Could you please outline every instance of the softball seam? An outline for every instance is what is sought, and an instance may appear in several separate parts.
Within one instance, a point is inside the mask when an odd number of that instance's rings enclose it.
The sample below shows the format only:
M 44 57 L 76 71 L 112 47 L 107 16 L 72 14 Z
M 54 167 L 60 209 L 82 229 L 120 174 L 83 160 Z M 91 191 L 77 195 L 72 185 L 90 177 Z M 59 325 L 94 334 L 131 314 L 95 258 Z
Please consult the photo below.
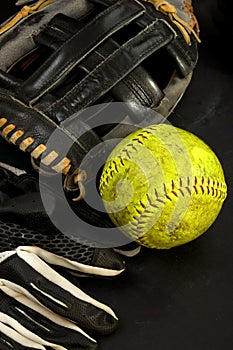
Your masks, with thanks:
M 178 179 L 179 183 L 179 187 L 176 187 L 173 179 L 171 182 L 171 186 L 172 190 L 169 192 L 178 198 L 179 192 L 184 198 L 184 194 L 183 190 L 187 191 L 190 196 L 192 195 L 192 189 L 194 189 L 195 193 L 199 195 L 198 188 L 199 187 L 202 195 L 206 193 L 204 187 L 206 183 L 207 194 L 213 197 L 218 197 L 218 199 L 226 199 L 226 185 L 220 182 L 209 177 L 205 178 L 203 175 L 199 184 L 198 181 L 198 177 L 194 175 L 194 182 L 192 186 L 190 177 L 187 177 L 187 182 L 186 186 L 183 186 L 184 179 L 180 178 Z M 117 162 L 113 160 L 110 164 L 109 169 L 106 169 L 101 178 L 106 180 L 104 181 L 102 180 L 99 187 L 101 194 L 106 184 L 109 180 L 109 178 L 113 178 L 113 176 L 119 172 L 119 170 Z M 133 151 L 137 151 L 137 147 L 130 141 L 121 152 L 125 155 L 125 157 L 117 156 L 119 160 L 119 165 L 124 167 L 125 165 L 124 161 L 126 156 L 130 161 L 131 157 L 129 149 L 131 148 Z M 140 138 L 149 140 L 145 134 L 153 135 L 148 129 L 156 130 L 156 125 L 155 127 L 151 126 L 146 129 L 148 130 L 143 130 L 134 138 L 131 140 L 143 145 L 143 142 Z M 167 186 L 164 182 L 163 186 L 165 198 L 172 200 L 168 193 Z M 155 188 L 156 200 L 165 203 L 162 199 L 158 199 L 158 193 Z
M 140 200 L 139 202 L 141 210 L 135 206 L 136 213 L 132 217 L 133 219 L 130 223 L 130 227 L 132 236 L 137 239 L 140 235 L 140 225 L 142 230 L 149 216 L 154 213 L 154 208 L 158 209 L 167 202 L 165 200 L 173 201 L 173 197 L 179 198 L 180 196 L 185 197 L 185 193 L 191 197 L 193 194 L 198 195 L 203 195 L 205 194 L 214 198 L 217 200 L 222 201 L 226 198 L 226 184 L 211 178 L 202 176 L 200 180 L 196 175 L 191 180 L 189 176 L 186 179 L 178 178 L 178 185 L 175 184 L 174 180 L 171 180 L 170 188 L 167 184 L 163 183 L 163 197 L 159 196 L 157 189 L 154 187 L 154 197 L 146 193 L 147 203 L 145 204 Z M 143 130 L 134 138 L 129 142 L 121 152 L 125 156 L 118 155 L 119 163 L 114 160 L 110 162 L 109 168 L 102 174 L 102 179 L 99 188 L 101 194 L 102 194 L 106 185 L 119 171 L 119 167 L 124 167 L 125 165 L 124 161 L 131 158 L 130 149 L 133 151 L 137 151 L 137 147 L 132 142 L 136 142 L 143 145 L 143 140 L 148 139 L 147 135 L 153 135 L 148 129 L 155 130 L 156 126 L 147 127 L 147 130 Z

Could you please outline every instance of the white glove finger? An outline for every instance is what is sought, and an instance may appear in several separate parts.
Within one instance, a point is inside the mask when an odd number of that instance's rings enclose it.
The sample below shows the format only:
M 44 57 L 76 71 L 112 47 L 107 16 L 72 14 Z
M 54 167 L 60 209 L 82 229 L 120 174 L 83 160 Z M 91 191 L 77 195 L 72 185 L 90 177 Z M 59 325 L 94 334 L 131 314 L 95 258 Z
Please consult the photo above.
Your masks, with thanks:
M 58 273 L 37 256 L 35 254 L 18 249 L 16 253 L 2 261 L 0 273 L 1 284 L 20 292 L 26 295 L 40 303 L 54 312 L 73 321 L 86 330 L 102 334 L 107 334 L 112 332 L 118 327 L 118 320 L 115 314 L 111 308 L 89 296 L 80 289 Z
M 92 275 L 106 277 L 113 277 L 123 272 L 124 268 L 120 270 L 111 269 L 103 267 L 84 264 L 74 260 L 72 260 L 72 257 L 68 258 L 58 255 L 48 251 L 36 246 L 21 246 L 17 248 L 17 251 L 23 251 L 27 252 L 32 253 L 38 256 L 49 264 L 53 265 L 57 265 L 73 271 L 81 272 L 81 275 Z M 108 254 L 106 250 L 105 255 L 108 260 Z
M 42 350 L 46 350 L 46 349 L 43 345 L 37 344 L 33 341 L 27 338 L 23 335 L 19 333 L 10 326 L 8 326 L 4 323 L 0 322 L 0 338 L 1 350 L 13 350 L 11 349 L 18 350 L 26 350 L 33 349 Z
M 44 349 L 48 346 L 53 349 L 60 350 L 87 349 L 96 349 L 97 345 L 96 341 L 90 337 L 76 325 L 60 316 L 52 312 L 41 305 L 28 298 L 24 295 L 9 288 L 2 285 L 2 291 L 0 294 L 1 301 L 0 314 L 0 320 L 5 327 L 5 335 L 17 343 L 26 345 L 36 349 Z

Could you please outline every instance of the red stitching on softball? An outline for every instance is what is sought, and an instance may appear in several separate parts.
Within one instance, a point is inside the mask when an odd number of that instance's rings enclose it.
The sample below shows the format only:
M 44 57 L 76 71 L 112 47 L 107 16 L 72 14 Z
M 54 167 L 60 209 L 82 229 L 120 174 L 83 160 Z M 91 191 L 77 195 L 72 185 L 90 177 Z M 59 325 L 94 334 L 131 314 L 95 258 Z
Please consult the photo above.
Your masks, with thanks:
M 180 187 L 178 190 L 184 198 L 184 195 L 185 197 L 184 193 Z
M 166 202 L 164 200 L 160 199 L 157 191 L 155 187 L 154 191 L 156 199 L 155 198 L 156 201 L 164 204 Z
M 122 152 L 125 153 L 128 158 L 131 159 L 131 157 L 128 150 L 127 149 L 123 149 Z
M 126 147 L 130 147 L 135 151 L 137 151 L 137 149 L 135 145 L 131 143 L 129 143 L 129 145 L 128 143 Z
M 201 189 L 203 195 L 205 193 L 204 189 L 202 185 L 200 185 L 200 189 Z
M 175 191 L 171 191 L 171 193 L 175 195 L 177 198 L 178 196 L 178 195 Z
M 141 215 L 142 214 L 142 210 L 141 212 L 138 208 L 134 209 L 138 212 L 137 213 Z
M 148 140 L 148 137 L 144 135 L 142 134 L 144 133 L 139 133 L 138 136 L 140 136 L 144 139 Z M 150 133 L 149 132 L 149 134 L 150 134 Z
M 190 188 L 187 186 L 185 188 L 191 197 L 191 193 L 192 195 Z
M 125 165 L 123 159 L 120 157 L 122 156 L 118 156 L 118 160 L 119 159 L 122 166 L 124 166 Z
M 194 194 L 198 195 L 200 194 L 204 195 L 205 193 L 219 199 L 225 196 L 225 192 L 217 189 L 220 187 L 223 189 L 224 185 L 218 181 L 213 179 L 207 178 L 203 176 L 199 179 L 199 184 L 198 182 L 198 178 L 196 174 L 192 180 L 188 175 L 186 179 L 179 178 L 177 179 L 178 183 L 177 188 L 173 179 L 171 182 L 171 188 L 169 192 L 166 184 L 163 184 L 163 198 L 159 197 L 157 189 L 155 187 L 154 192 L 155 198 L 153 198 L 148 194 L 146 194 L 148 205 L 153 208 L 159 209 L 161 206 L 156 204 L 156 202 L 163 204 L 165 204 L 167 199 L 172 202 L 172 199 L 169 195 L 172 193 L 177 199 L 180 195 L 185 198 L 185 189 L 190 197 Z M 146 205 L 140 200 L 141 211 L 135 205 L 135 210 L 137 214 L 133 216 L 133 220 L 130 224 L 134 227 L 131 227 L 133 235 L 134 231 L 137 238 L 144 224 L 142 219 L 145 219 L 149 215 L 153 214 L 153 211 L 149 211 Z M 149 140 L 145 134 L 152 135 L 154 134 L 147 129 L 154 130 L 158 130 L 156 125 L 142 131 L 134 138 L 126 146 L 121 152 L 125 155 L 131 160 L 130 152 L 135 151 L 139 151 L 133 142 L 136 142 L 142 145 L 144 145 L 143 139 Z M 120 155 L 116 157 L 119 159 L 120 164 L 117 164 L 116 161 L 112 161 L 114 165 L 114 169 L 109 173 L 113 178 L 114 170 L 119 173 L 118 165 L 125 166 L 124 159 Z M 106 169 L 106 182 L 109 183 L 108 172 Z M 104 187 L 104 181 L 101 185 L 101 191 Z M 201 188 L 199 193 L 198 188 Z
M 211 187 L 212 191 L 212 196 L 214 196 L 214 194 L 215 190 L 213 186 Z
M 132 225 L 137 227 L 137 222 L 131 222 Z M 133 216 L 134 220 L 136 220 L 135 216 L 134 218 Z
M 166 184 L 163 184 L 165 197 L 171 201 L 173 200 L 168 196 L 167 191 Z
M 155 208 L 158 208 L 158 206 L 152 202 L 152 200 L 149 195 L 150 194 L 146 194 L 148 202 L 150 205 L 151 206 Z
M 140 203 L 144 210 L 145 208 L 146 210 L 146 205 L 140 200 Z
M 116 161 L 113 161 L 113 162 L 116 172 L 118 172 L 118 169 Z
M 134 138 L 133 141 L 135 141 L 143 145 L 143 142 L 138 138 Z

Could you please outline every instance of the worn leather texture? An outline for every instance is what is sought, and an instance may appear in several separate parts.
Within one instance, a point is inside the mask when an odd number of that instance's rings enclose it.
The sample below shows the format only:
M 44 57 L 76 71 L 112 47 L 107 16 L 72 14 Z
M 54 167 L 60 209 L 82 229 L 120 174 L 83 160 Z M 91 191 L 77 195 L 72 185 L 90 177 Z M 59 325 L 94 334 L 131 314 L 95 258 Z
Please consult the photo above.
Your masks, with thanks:
M 188 35 L 191 41 L 187 43 L 182 33 L 167 14 L 157 11 L 152 4 L 144 1 L 124 0 L 115 1 L 109 0 L 93 0 L 71 1 L 57 0 L 34 13 L 30 14 L 0 35 L 0 93 L 2 102 L 0 106 L 0 130 L 3 137 L 56 171 L 66 173 L 73 173 L 79 166 L 85 154 L 102 141 L 102 135 L 92 130 L 88 130 L 87 123 L 80 115 L 76 118 L 76 126 L 69 129 L 65 122 L 69 117 L 93 105 L 115 102 L 124 102 L 126 107 L 125 116 L 130 113 L 142 121 L 145 117 L 143 107 L 149 108 L 160 113 L 163 117 L 167 118 L 182 97 L 189 84 L 198 59 L 197 40 L 191 31 Z M 44 147 L 50 136 L 56 129 L 58 134 L 54 145 Z M 63 145 L 73 144 L 66 157 Z M 92 116 L 96 121 L 99 114 Z M 122 137 L 126 136 L 123 132 Z
M 217 0 L 193 0 L 193 5 L 199 21 L 202 42 L 199 48 L 199 59 L 191 82 L 185 95 L 170 116 L 172 124 L 192 132 L 199 136 L 215 150 L 224 167 L 229 194 L 219 218 L 205 234 L 192 243 L 166 251 L 160 251 L 144 249 L 138 256 L 127 260 L 127 271 L 121 279 L 112 281 L 110 289 L 108 281 L 83 281 L 86 288 L 116 307 L 120 320 L 120 326 L 116 334 L 106 338 L 101 336 L 101 350 L 139 350 L 143 349 L 154 350 L 169 350 L 173 349 L 186 350 L 216 350 L 233 348 L 232 325 L 233 309 L 232 298 L 233 282 L 232 278 L 233 262 L 232 255 L 233 237 L 232 233 L 233 221 L 232 211 L 233 203 L 232 161 L 233 157 L 233 120 L 232 116 L 233 104 L 232 94 L 233 80 L 232 57 L 228 49 L 233 39 L 229 27 L 232 22 L 232 12 L 228 10 L 232 1 L 220 0 L 224 4 L 226 17 L 217 9 Z M 19 166 L 23 164 L 30 170 L 30 162 L 27 155 L 0 138 L 0 159 Z M 9 0 L 0 14 L 3 21 L 16 11 L 13 0 Z

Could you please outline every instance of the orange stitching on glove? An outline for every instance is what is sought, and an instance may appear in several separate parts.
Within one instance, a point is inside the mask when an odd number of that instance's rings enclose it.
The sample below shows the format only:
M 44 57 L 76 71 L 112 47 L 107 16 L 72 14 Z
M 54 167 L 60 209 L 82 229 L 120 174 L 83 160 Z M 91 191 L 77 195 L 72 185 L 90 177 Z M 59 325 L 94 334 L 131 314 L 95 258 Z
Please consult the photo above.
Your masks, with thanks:
M 79 195 L 76 197 L 71 199 L 74 201 L 77 201 L 82 200 L 85 196 L 86 193 L 84 183 L 87 177 L 87 175 L 86 171 L 78 168 L 71 174 L 66 176 L 64 182 L 64 188 L 69 191 L 75 191 L 75 192 L 79 190 Z
M 199 35 L 200 30 L 198 21 L 194 13 L 194 11 L 193 7 L 190 2 L 191 1 L 184 1 L 184 5 L 185 5 L 183 9 L 184 11 L 185 12 L 189 14 L 190 16 L 190 25 L 194 30 L 195 28 L 196 33 Z
M 85 190 L 85 186 L 83 184 L 87 177 L 87 175 L 85 171 L 81 169 L 77 170 L 80 171 L 74 177 L 74 184 L 77 184 L 80 192 L 79 196 L 75 198 L 72 198 L 73 201 L 77 201 L 82 200 L 85 196 L 86 192 Z
M 0 129 L 7 121 L 7 119 L 5 118 L 1 118 L 0 121 Z
M 10 143 L 16 144 L 17 140 L 24 135 L 24 132 L 22 130 L 18 130 L 14 132 L 11 136 L 9 140 L 9 142 L 12 142 Z
M 14 124 L 10 124 L 6 126 L 2 131 L 3 136 L 6 137 L 7 137 L 7 136 L 11 131 L 15 129 L 16 126 Z
M 20 143 L 19 147 L 22 151 L 26 151 L 29 146 L 34 143 L 35 140 L 31 137 L 29 137 L 25 139 Z
M 49 165 L 58 157 L 58 153 L 55 151 L 51 151 L 48 155 L 41 159 L 41 163 L 43 163 L 43 164 L 48 166 Z
M 168 2 L 167 1 L 155 0 L 143 0 L 151 3 L 155 6 L 156 10 L 168 16 L 172 22 L 176 25 L 181 32 L 187 44 L 191 43 L 189 32 L 191 32 L 199 43 L 201 42 L 198 36 L 198 35 L 192 26 L 183 20 L 179 17 L 178 18 L 176 7 L 172 5 Z M 190 7 L 189 10 L 190 12 Z
M 57 173 L 63 173 L 65 176 L 68 173 L 71 167 L 71 162 L 69 158 L 65 157 L 59 162 L 55 165 L 50 168 L 55 171 L 55 173 L 51 172 L 51 171 L 40 168 L 40 167 L 35 161 L 35 159 L 39 158 L 46 149 L 46 146 L 43 144 L 41 144 L 35 148 L 33 152 L 31 152 L 31 161 L 34 168 L 35 169 L 39 172 L 41 172 L 47 175 L 53 175 Z M 58 154 L 54 151 L 51 151 L 48 156 L 51 157 L 56 154 Z M 46 165 L 45 162 L 45 161 L 49 162 L 48 158 L 46 161 L 46 157 L 40 161 Z
M 75 185 L 77 185 L 77 189 L 79 189 L 80 193 L 78 197 L 72 200 L 77 201 L 83 199 L 85 194 L 85 189 L 83 183 L 86 178 L 86 173 L 78 169 L 75 175 L 73 180 Z M 55 165 L 51 168 L 58 173 L 62 173 L 65 175 L 67 175 L 71 167 L 71 162 L 69 158 L 65 157 Z M 6 125 L 8 121 L 6 118 L 0 118 L 0 129 L 3 128 L 1 132 L 4 137 L 7 138 L 8 134 L 16 128 L 16 124 L 10 124 Z M 41 163 L 48 166 L 58 157 L 58 153 L 55 151 L 51 151 L 48 155 L 41 159 Z M 37 159 L 45 152 L 46 148 L 45 144 L 40 144 L 30 153 L 32 158 Z M 29 146 L 31 146 L 35 141 L 35 139 L 31 137 L 26 137 L 19 145 L 20 149 L 25 152 Z M 24 135 L 24 130 L 17 130 L 10 136 L 9 141 L 14 144 Z
M 58 163 L 54 166 L 51 168 L 58 173 L 60 173 L 67 174 L 71 166 L 70 163 L 70 159 L 69 159 L 66 157 L 64 158 Z
M 33 6 L 25 6 L 8 22 L 0 29 L 0 34 L 1 34 L 5 32 L 11 28 L 22 19 L 26 17 L 32 13 L 37 11 L 43 8 L 53 2 L 55 1 L 53 0 L 41 0 Z
M 36 159 L 39 158 L 46 149 L 46 146 L 43 144 L 38 145 L 31 153 L 31 156 Z

